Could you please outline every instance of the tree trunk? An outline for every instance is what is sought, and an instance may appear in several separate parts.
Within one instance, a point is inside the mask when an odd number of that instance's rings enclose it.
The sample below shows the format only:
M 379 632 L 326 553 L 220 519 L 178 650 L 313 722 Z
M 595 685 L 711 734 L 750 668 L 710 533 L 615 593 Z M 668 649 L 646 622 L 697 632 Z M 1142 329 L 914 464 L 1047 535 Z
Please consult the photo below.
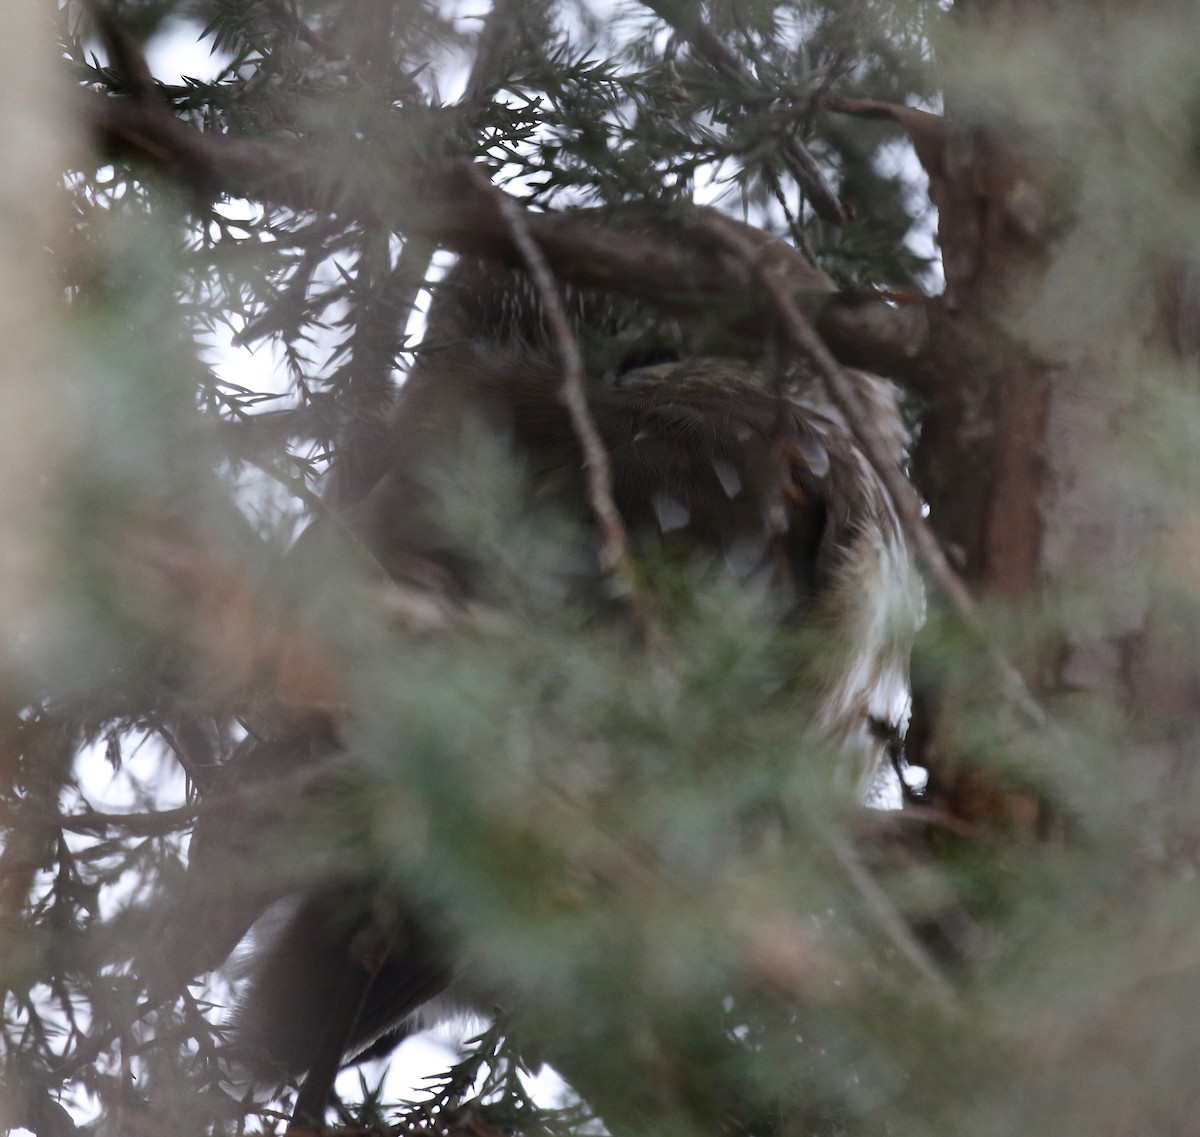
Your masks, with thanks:
M 996 102 L 1026 119 L 1001 128 L 981 115 L 977 81 L 972 112 L 950 87 L 945 145 L 930 169 L 944 255 L 947 288 L 931 305 L 926 385 L 932 399 L 914 456 L 915 474 L 939 536 L 987 611 L 1002 609 L 994 631 L 1043 705 L 1098 722 L 1119 719 L 1134 727 L 1122 743 L 1130 793 L 1152 798 L 1178 783 L 1184 756 L 1171 741 L 1197 701 L 1200 679 L 1175 602 L 1195 548 L 1194 522 L 1170 506 L 1183 481 L 1157 486 L 1140 461 L 1171 401 L 1192 396 L 1172 351 L 1182 343 L 1180 290 L 1162 287 L 1161 261 L 1143 254 L 1132 270 L 1119 262 L 1109 277 L 1105 252 L 1125 252 L 1137 237 L 1122 230 L 1128 217 L 1095 190 L 1103 171 L 1085 150 L 1049 157 L 1036 92 L 1022 102 L 1020 48 L 1027 43 L 1062 44 L 1070 6 L 998 2 L 971 4 L 957 14 L 972 33 L 976 62 L 1005 51 L 1016 53 Z M 918 761 L 931 765 L 947 805 L 973 816 L 998 804 L 993 793 L 981 804 L 979 773 L 951 760 L 959 692 L 943 701 Z M 1063 55 L 1056 62 L 1086 82 L 1088 62 L 1120 50 L 1147 9 L 1110 13 L 1075 60 Z M 1094 146 L 1119 159 L 1125 107 L 1100 112 L 1105 75 L 1096 74 L 1096 102 L 1082 102 L 1089 126 L 1104 132 Z M 1006 790 L 999 803 L 1008 821 L 1017 818 Z M 1099 315 L 1079 310 L 1082 295 L 1089 295 Z

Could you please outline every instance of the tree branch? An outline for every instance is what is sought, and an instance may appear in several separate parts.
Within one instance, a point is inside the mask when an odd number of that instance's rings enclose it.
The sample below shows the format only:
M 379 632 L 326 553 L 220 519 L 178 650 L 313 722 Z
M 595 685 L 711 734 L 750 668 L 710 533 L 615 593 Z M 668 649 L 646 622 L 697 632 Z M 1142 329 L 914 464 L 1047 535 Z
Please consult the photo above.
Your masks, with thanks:
M 489 187 L 482 186 L 471 162 L 457 158 L 433 158 L 414 163 L 411 155 L 374 168 L 374 178 L 350 187 L 334 202 L 319 187 L 328 158 L 312 145 L 204 133 L 172 116 L 165 108 L 140 106 L 128 100 L 89 95 L 84 110 L 97 147 L 106 158 L 132 158 L 147 162 L 201 194 L 246 197 L 271 205 L 385 220 L 402 233 L 424 235 L 457 252 L 485 254 L 514 265 L 522 260 Z M 696 248 L 681 225 L 673 225 L 644 210 L 583 210 L 562 214 L 534 212 L 519 206 L 530 233 L 557 278 L 580 286 L 606 288 L 637 296 L 665 312 L 683 315 L 744 296 L 753 279 L 717 247 Z M 829 295 L 833 282 L 813 266 L 807 277 L 792 280 L 796 289 Z M 800 258 L 791 247 L 764 235 L 764 242 L 788 248 L 794 263 Z M 381 201 L 387 216 L 378 219 Z
M 117 17 L 110 0 L 84 0 L 84 7 L 90 16 L 108 57 L 110 66 L 133 99 L 142 102 L 153 102 L 157 97 L 156 85 L 141 46 L 127 30 Z
M 524 263 L 494 197 L 465 159 L 443 158 L 376 166 L 376 178 L 352 188 L 335 203 L 319 189 L 324 156 L 310 145 L 203 133 L 162 109 L 93 94 L 85 103 L 86 116 L 98 148 L 107 158 L 127 157 L 147 162 L 205 196 L 228 194 L 304 211 L 339 212 L 358 217 L 375 215 L 384 201 L 388 222 L 405 235 L 425 238 L 458 252 L 484 254 L 509 264 Z M 755 287 L 755 275 L 740 258 L 731 259 L 720 243 L 696 242 L 696 228 L 634 208 L 537 213 L 513 201 L 523 223 L 556 279 L 578 286 L 606 289 L 635 297 L 667 315 L 686 316 L 714 308 L 745 307 L 745 295 Z M 829 278 L 816 267 L 800 272 L 801 254 L 764 233 L 762 243 L 788 249 L 788 290 L 815 311 L 822 330 L 848 362 L 902 379 L 928 395 L 928 378 L 921 370 L 928 322 L 920 306 L 897 308 L 884 302 L 839 301 Z M 738 323 L 747 336 L 761 335 L 771 321 L 770 313 L 747 309 Z M 713 210 L 699 208 L 700 218 L 718 216 Z
M 672 0 L 644 0 L 647 6 L 675 29 L 719 75 L 734 80 L 744 88 L 774 94 L 746 68 L 741 59 L 702 19 L 697 4 Z M 798 137 L 793 134 L 782 140 L 784 156 L 793 173 L 808 192 L 813 208 L 820 217 L 835 224 L 845 224 L 847 219 L 844 209 L 814 158 Z
M 946 122 L 941 116 L 915 108 L 872 99 L 856 98 L 835 94 L 828 94 L 823 97 L 821 105 L 828 111 L 864 118 L 891 119 L 904 129 L 913 145 L 922 166 L 932 179 L 940 179 L 946 143 Z

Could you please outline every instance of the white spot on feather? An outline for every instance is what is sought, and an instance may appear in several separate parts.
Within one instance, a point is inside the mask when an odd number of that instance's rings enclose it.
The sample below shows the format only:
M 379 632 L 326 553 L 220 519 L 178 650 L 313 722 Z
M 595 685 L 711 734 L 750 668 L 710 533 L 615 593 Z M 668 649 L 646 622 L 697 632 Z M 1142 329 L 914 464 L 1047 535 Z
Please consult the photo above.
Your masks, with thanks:
M 762 504 L 762 516 L 764 527 L 769 534 L 778 535 L 786 533 L 790 527 L 787 511 L 784 504 L 782 494 L 777 487 L 771 487 L 764 496 Z
M 652 504 L 662 532 L 667 533 L 680 529 L 686 526 L 690 520 L 690 512 L 686 505 L 673 496 L 662 491 L 656 491 L 652 496 Z
M 724 459 L 715 459 L 713 463 L 713 469 L 727 497 L 734 498 L 742 490 L 742 482 L 737 470 L 730 462 Z
M 797 448 L 814 477 L 823 477 L 829 472 L 830 462 L 828 454 L 825 448 L 815 440 L 802 434 L 797 437 L 796 444 Z

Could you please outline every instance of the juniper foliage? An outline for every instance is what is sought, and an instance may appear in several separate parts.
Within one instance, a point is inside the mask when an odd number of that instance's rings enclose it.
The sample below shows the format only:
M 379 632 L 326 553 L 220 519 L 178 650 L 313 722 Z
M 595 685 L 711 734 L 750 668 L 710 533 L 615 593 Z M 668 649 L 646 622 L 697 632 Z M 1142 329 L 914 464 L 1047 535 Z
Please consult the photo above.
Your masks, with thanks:
M 6 632 L 0 756 L 4 1124 L 52 1134 L 278 1132 L 293 1099 L 232 1083 L 227 1020 L 237 969 L 205 953 L 224 909 L 188 882 L 193 830 L 216 830 L 220 878 L 269 898 L 321 880 L 365 880 L 382 910 L 399 894 L 443 912 L 463 955 L 497 994 L 497 1015 L 414 1100 L 395 1100 L 377 1071 L 342 1075 L 337 1117 L 345 1132 L 743 1134 L 1188 1133 L 1196 1118 L 1195 706 L 1163 677 L 1193 674 L 1197 622 L 1194 559 L 1195 338 L 1190 336 L 1195 169 L 1190 61 L 1165 3 L 1092 25 L 1072 5 L 1036 34 L 990 40 L 985 15 L 1005 6 L 893 0 L 617 4 L 497 0 L 493 13 L 417 0 L 71 0 L 58 6 L 59 82 L 90 96 L 156 106 L 201 133 L 312 156 L 283 192 L 260 170 L 233 192 L 177 159 L 113 157 L 82 141 L 63 172 L 62 205 L 49 254 L 59 416 L 49 502 L 33 531 L 50 551 L 34 605 Z M 862 810 L 800 725 L 811 715 L 794 677 L 823 647 L 810 630 L 779 627 L 761 598 L 670 562 L 642 566 L 666 639 L 649 649 L 622 622 L 566 603 L 554 564 L 562 530 L 523 506 L 523 472 L 485 444 L 446 477 L 448 507 L 495 572 L 487 617 L 416 630 L 384 603 L 378 568 L 339 519 L 328 473 L 377 438 L 415 351 L 444 257 L 389 174 L 453 153 L 529 204 L 550 209 L 650 201 L 672 219 L 699 197 L 792 239 L 854 300 L 936 291 L 939 267 L 915 250 L 931 219 L 925 178 L 893 121 L 828 113 L 828 96 L 957 109 L 959 136 L 1022 137 L 1055 224 L 1022 212 L 1045 279 L 962 333 L 980 376 L 1004 368 L 1016 341 L 1069 369 L 1090 352 L 1085 404 L 1124 423 L 1114 512 L 1161 537 L 1071 576 L 1067 552 L 1012 606 L 992 592 L 972 624 L 935 594 L 917 659 L 914 758 L 930 767 L 929 795 L 893 815 Z M 974 451 L 942 446 L 935 388 L 914 384 L 911 412 L 922 447 L 913 471 L 958 565 L 986 587 L 977 549 L 956 546 L 953 483 L 972 483 Z M 331 699 L 344 730 L 337 748 L 307 743 L 262 772 L 239 768 L 257 732 L 306 736 Z M 139 79 L 129 60 L 173 37 L 200 38 L 214 60 L 206 75 Z M 999 653 L 1021 666 L 1043 708 L 1034 718 L 994 665 Z M 528 1081 L 548 1061 L 568 1086 L 549 1106 Z M 1166 629 L 1171 649 L 1150 668 L 1138 645 Z M 1143 676 L 1136 706 L 1110 697 L 1119 677 Z M 834 208 L 796 158 L 798 144 L 833 190 Z

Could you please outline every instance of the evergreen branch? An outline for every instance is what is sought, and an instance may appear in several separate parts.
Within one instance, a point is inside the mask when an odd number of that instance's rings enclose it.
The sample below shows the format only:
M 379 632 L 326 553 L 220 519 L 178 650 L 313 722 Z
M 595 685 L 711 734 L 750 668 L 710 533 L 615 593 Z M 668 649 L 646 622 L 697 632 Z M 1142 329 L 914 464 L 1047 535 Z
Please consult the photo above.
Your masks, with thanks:
M 298 14 L 293 3 L 289 3 L 284 0 L 269 0 L 269 9 L 280 22 L 296 34 L 297 38 L 315 53 L 330 63 L 350 64 L 352 60 L 321 36 L 304 20 Z
M 157 837 L 179 832 L 199 819 L 210 816 L 220 817 L 257 808 L 278 801 L 281 794 L 292 800 L 322 786 L 345 762 L 344 755 L 338 753 L 322 759 L 309 759 L 301 769 L 273 774 L 270 779 L 260 782 L 236 783 L 227 789 L 210 793 L 206 797 L 183 806 L 147 812 L 114 813 L 89 808 L 63 814 L 28 807 L 16 808 L 0 804 L 0 818 L 7 827 L 23 826 L 40 831 L 68 832 L 92 836 L 101 836 L 116 831 L 142 837 Z
M 305 505 L 318 517 L 332 516 L 330 509 L 317 493 L 311 490 L 302 478 L 279 468 L 276 459 L 259 457 L 251 451 L 238 455 L 275 481 Z M 214 387 L 215 398 L 241 423 L 248 426 L 254 425 L 257 417 L 246 413 L 235 399 L 231 398 L 218 387 Z M 300 460 L 285 450 L 284 459 L 296 463 Z
M 677 316 L 729 307 L 730 301 L 742 301 L 755 280 L 745 264 L 683 239 L 684 226 L 670 223 L 615 230 L 601 227 L 604 211 L 534 212 L 514 203 L 555 277 L 569 284 L 605 289 L 636 297 L 664 314 Z M 316 189 L 324 158 L 309 145 L 204 133 L 173 117 L 165 108 L 139 106 L 132 101 L 90 96 L 85 105 L 92 133 L 101 152 L 110 157 L 134 157 L 157 166 L 199 194 L 239 196 L 300 210 L 326 213 L 337 207 Z M 388 218 L 406 235 L 425 237 L 457 252 L 487 254 L 514 265 L 521 259 L 490 195 L 483 193 L 466 159 L 431 159 L 420 165 L 397 162 L 380 171 L 381 182 L 346 191 L 339 208 L 351 218 L 374 215 L 381 201 L 388 203 Z M 928 318 L 919 305 L 897 308 L 883 301 L 867 302 L 837 298 L 827 277 L 814 267 L 810 281 L 791 281 L 792 288 L 822 296 L 818 321 L 851 365 L 866 366 L 904 380 L 928 394 L 931 382 L 923 367 L 928 338 Z M 771 318 L 768 312 L 747 312 L 743 321 L 747 334 L 765 331 Z M 715 215 L 715 211 L 699 208 L 699 217 Z
M 645 4 L 688 41 L 720 76 L 736 81 L 743 88 L 764 89 L 764 85 L 747 69 L 738 55 L 702 20 L 695 0 L 644 0 Z M 835 224 L 846 224 L 847 217 L 844 209 L 813 156 L 796 135 L 789 135 L 783 142 L 784 158 L 808 193 L 814 209 L 821 218 Z
M 194 820 L 204 808 L 200 803 L 172 809 L 142 813 L 110 813 L 89 809 L 69 814 L 38 813 L 27 808 L 17 809 L 0 805 L 0 819 L 6 827 L 33 826 L 40 830 L 51 830 L 98 836 L 116 831 L 138 836 L 162 836 L 179 831 Z
M 485 103 L 505 84 L 514 44 L 514 33 L 518 23 L 518 17 L 526 0 L 495 0 L 491 10 L 476 42 L 475 58 L 467 79 L 462 102 L 467 105 Z
M 156 97 L 156 84 L 140 44 L 134 39 L 117 18 L 110 0 L 84 0 L 84 7 L 88 12 L 109 58 L 110 66 L 119 77 L 126 91 L 137 101 L 150 102 Z
M 461 106 L 486 103 L 504 83 L 509 55 L 512 45 L 512 25 L 522 0 L 496 0 L 477 39 L 475 57 L 468 75 Z M 427 237 L 419 237 L 406 242 L 397 271 L 405 283 L 400 299 L 401 311 L 409 313 L 427 276 L 434 249 Z

